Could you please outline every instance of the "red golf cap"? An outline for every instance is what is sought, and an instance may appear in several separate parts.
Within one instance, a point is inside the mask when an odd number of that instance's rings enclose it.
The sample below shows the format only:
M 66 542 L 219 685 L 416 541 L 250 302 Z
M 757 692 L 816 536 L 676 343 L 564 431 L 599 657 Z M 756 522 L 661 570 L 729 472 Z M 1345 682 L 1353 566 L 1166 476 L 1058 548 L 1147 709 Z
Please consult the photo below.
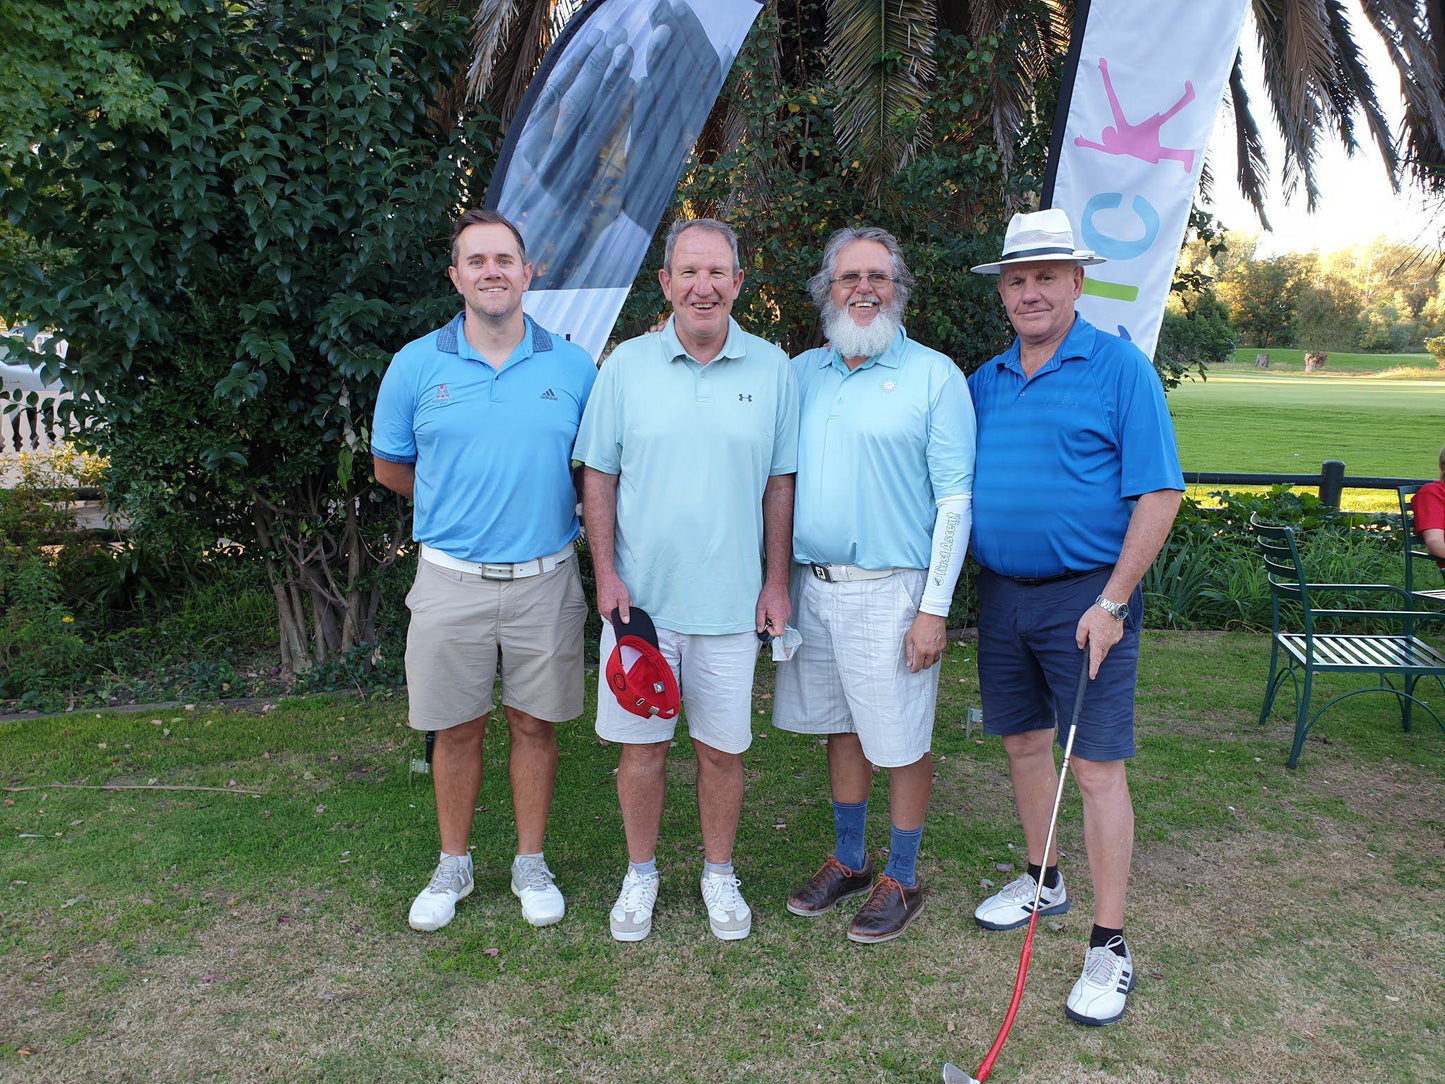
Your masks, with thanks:
M 611 620 L 617 642 L 606 664 L 607 681 L 620 705 L 629 712 L 645 718 L 656 716 L 665 719 L 676 718 L 680 707 L 680 693 L 671 668 L 661 653 L 655 627 L 650 617 L 640 608 L 632 606 L 627 623 L 621 621 L 618 610 L 613 610 Z

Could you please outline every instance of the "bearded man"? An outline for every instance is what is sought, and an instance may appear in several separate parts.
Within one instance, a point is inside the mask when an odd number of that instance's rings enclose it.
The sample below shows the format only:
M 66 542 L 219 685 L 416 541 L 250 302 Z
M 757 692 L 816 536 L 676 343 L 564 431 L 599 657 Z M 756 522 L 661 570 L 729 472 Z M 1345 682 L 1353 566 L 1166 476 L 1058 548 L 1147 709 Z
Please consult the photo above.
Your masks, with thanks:
M 826 246 L 821 268 L 808 283 L 830 344 L 792 359 L 801 401 L 790 593 L 803 645 L 778 667 L 773 724 L 787 731 L 826 735 L 835 827 L 835 851 L 786 904 L 792 914 L 809 917 L 825 914 L 844 898 L 871 890 L 846 932 L 850 941 L 872 943 L 899 937 L 923 906 L 923 891 L 915 869 L 933 779 L 930 747 L 946 619 L 969 538 L 975 438 L 974 414 L 964 376 L 949 358 L 910 339 L 900 323 L 913 281 L 895 237 L 880 228 L 860 227 L 836 231 Z M 891 836 L 887 863 L 877 881 L 865 844 L 866 812 L 873 765 L 889 768 Z

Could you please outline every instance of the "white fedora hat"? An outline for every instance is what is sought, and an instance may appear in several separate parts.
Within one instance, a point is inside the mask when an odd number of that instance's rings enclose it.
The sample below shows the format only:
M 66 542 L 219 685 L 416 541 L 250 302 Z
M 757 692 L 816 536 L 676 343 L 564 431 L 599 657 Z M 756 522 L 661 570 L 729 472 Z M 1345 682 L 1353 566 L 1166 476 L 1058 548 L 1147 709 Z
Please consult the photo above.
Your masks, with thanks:
M 975 266 L 970 270 L 979 274 L 999 274 L 1005 265 L 1056 260 L 1075 262 L 1084 266 L 1106 263 L 1106 259 L 1089 250 L 1077 248 L 1072 226 L 1065 211 L 1059 208 L 1050 208 L 1036 212 L 1015 214 L 1007 226 L 1001 259 L 995 262 Z

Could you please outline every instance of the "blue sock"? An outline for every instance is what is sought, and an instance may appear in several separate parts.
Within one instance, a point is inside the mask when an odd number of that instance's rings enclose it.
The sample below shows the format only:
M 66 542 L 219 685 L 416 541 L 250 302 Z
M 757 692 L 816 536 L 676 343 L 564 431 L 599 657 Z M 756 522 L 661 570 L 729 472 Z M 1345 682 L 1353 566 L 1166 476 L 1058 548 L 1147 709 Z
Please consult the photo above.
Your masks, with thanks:
M 643 863 L 630 863 L 631 870 L 640 876 L 657 875 L 657 869 L 655 856 Z
M 865 840 L 867 799 L 857 803 L 841 803 L 835 800 L 833 804 L 836 838 L 834 853 L 840 863 L 852 870 L 860 870 L 866 862 Z
M 916 883 L 916 863 L 921 841 L 922 829 L 903 830 L 891 825 L 890 856 L 883 875 L 891 877 L 905 887 L 912 888 Z

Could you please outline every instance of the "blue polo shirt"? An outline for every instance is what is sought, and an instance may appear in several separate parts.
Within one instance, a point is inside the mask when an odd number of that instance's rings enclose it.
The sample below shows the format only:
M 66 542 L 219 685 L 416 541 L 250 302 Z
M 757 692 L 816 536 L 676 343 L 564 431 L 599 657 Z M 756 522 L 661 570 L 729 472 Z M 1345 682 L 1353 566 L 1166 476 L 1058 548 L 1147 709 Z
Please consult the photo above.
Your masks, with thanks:
M 910 340 L 901 329 L 888 349 L 850 372 L 838 350 L 828 347 L 807 351 L 792 360 L 800 394 L 799 450 L 794 529 L 795 561 L 855 565 L 871 569 L 929 567 L 937 500 L 970 493 L 973 485 L 975 429 L 973 408 L 962 372 L 944 355 Z
M 1118 559 L 1137 497 L 1154 490 L 1184 490 L 1174 433 L 1160 381 L 1147 357 L 1132 343 L 1098 330 L 1078 316 L 1053 356 L 1027 381 L 1022 371 L 1019 342 L 978 369 L 968 380 L 979 427 L 974 492 L 973 553 L 982 566 L 1006 576 L 1036 578 L 1112 565 Z
M 763 537 L 762 500 L 768 477 L 796 472 L 798 392 L 787 356 L 777 347 L 744 331 L 732 319 L 722 353 L 704 366 L 686 354 L 670 320 L 663 330 L 620 343 L 605 361 L 583 419 L 576 454 L 589 468 L 618 476 L 614 565 L 633 602 L 644 609 L 659 627 L 686 634 L 729 634 L 753 630 L 761 577 Z
M 523 339 L 498 370 L 467 344 L 461 313 L 442 329 L 408 344 L 394 356 L 383 378 L 373 419 L 371 453 L 381 460 L 415 464 L 413 538 L 458 559 L 482 562 L 519 562 L 558 552 L 579 534 L 570 461 L 579 423 L 598 371 L 585 350 L 548 332 L 526 317 Z

